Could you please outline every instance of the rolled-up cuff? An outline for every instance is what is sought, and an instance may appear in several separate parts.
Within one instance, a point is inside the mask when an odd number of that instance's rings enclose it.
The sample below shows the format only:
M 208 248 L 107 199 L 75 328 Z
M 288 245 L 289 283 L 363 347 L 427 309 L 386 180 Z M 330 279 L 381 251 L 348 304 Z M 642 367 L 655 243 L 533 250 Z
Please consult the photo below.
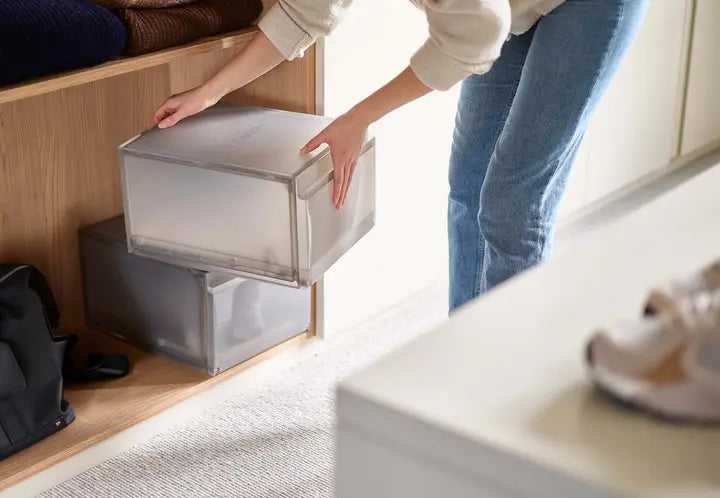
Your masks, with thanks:
M 285 10 L 279 2 L 272 7 L 268 11 L 259 22 L 258 26 L 273 44 L 288 61 L 303 56 L 305 50 L 315 42 L 315 39 L 299 26 Z
M 412 69 L 418 78 L 427 86 L 435 90 L 444 91 L 449 89 L 457 83 L 471 74 L 471 72 L 462 67 L 462 65 L 441 51 L 430 38 L 425 43 L 413 56 L 410 63 Z M 491 68 L 492 62 L 486 65 L 478 66 L 474 64 L 472 73 L 476 73 L 480 74 L 487 71 Z

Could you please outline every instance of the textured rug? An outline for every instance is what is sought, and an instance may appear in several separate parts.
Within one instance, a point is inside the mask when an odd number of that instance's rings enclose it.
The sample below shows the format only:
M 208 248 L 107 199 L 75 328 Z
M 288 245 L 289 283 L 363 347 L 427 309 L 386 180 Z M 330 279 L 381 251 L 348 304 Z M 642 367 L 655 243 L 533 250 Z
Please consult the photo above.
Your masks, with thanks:
M 334 459 L 335 387 L 340 379 L 399 347 L 428 330 L 444 318 L 446 311 L 446 296 L 442 293 L 434 293 L 398 308 L 360 329 L 331 340 L 314 356 L 229 399 L 127 451 L 41 494 L 45 498 L 112 497 L 210 497 L 295 498 L 332 497 L 334 493 L 333 472 Z

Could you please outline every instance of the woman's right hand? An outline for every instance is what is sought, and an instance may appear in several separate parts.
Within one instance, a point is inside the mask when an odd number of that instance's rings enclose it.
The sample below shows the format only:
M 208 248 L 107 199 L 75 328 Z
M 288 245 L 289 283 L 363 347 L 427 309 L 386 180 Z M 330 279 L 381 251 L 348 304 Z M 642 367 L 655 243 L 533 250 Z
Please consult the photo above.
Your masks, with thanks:
M 154 122 L 160 129 L 171 127 L 181 120 L 198 113 L 216 104 L 219 98 L 212 96 L 205 86 L 201 86 L 196 88 L 170 97 L 159 107 L 154 116 Z

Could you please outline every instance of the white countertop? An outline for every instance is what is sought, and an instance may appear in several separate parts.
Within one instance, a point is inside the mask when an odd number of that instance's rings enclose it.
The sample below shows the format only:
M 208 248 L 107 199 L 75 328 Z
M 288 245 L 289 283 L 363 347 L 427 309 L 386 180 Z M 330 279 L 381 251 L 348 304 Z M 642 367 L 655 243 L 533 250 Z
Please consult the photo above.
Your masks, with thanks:
M 502 456 L 559 473 L 577 482 L 584 482 L 634 496 L 645 495 L 720 496 L 720 430 L 681 428 L 666 425 L 618 408 L 592 391 L 585 375 L 582 359 L 584 342 L 594 329 L 615 320 L 639 317 L 645 296 L 652 285 L 692 271 L 720 256 L 720 165 L 704 173 L 616 223 L 580 240 L 574 249 L 509 282 L 455 314 L 447 323 L 342 383 L 338 399 L 341 424 L 351 424 L 417 450 L 436 454 L 452 464 L 474 473 Z M 425 440 L 419 440 L 410 420 L 428 429 Z M 353 409 L 361 404 L 377 407 L 376 413 Z M 453 450 L 441 448 L 450 440 L 463 442 Z M 496 479 L 513 479 L 494 468 Z

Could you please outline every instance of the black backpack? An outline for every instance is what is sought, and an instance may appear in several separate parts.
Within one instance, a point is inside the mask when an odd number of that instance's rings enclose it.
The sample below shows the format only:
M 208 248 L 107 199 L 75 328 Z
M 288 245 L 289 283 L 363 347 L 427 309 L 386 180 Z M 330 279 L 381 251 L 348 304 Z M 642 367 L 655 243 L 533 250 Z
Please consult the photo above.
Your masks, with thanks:
M 72 346 L 73 336 L 53 336 L 52 329 L 57 326 L 59 313 L 51 292 L 43 276 L 33 267 L 24 265 L 0 264 L 0 460 L 64 428 L 75 419 L 74 410 L 63 397 L 63 367 L 67 350 Z

